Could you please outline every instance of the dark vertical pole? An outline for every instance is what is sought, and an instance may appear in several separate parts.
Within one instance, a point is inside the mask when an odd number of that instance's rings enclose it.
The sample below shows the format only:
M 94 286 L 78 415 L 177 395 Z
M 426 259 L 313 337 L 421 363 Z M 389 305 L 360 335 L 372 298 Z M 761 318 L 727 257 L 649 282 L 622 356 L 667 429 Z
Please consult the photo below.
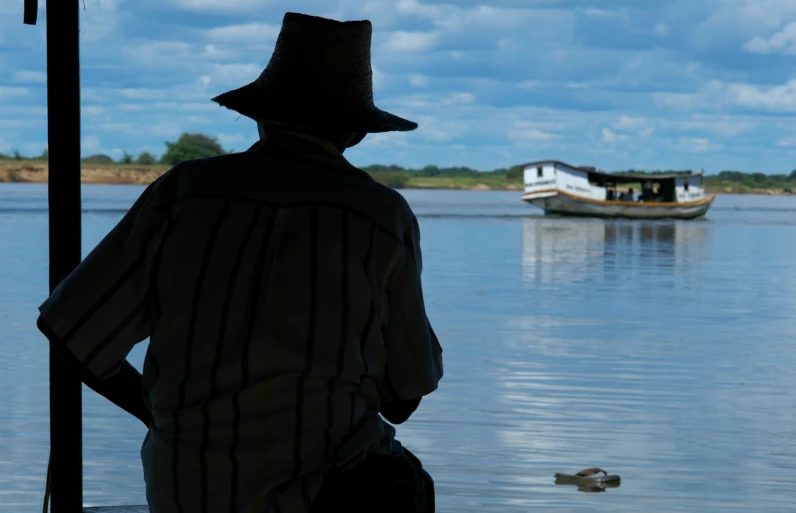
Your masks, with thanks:
M 48 189 L 49 207 L 49 281 L 51 291 L 81 262 L 81 206 L 79 24 L 79 2 L 75 0 L 46 0 L 47 78 L 49 177 Z M 51 454 L 51 513 L 73 513 L 82 511 L 83 498 L 82 459 L 82 384 L 61 358 L 51 351 L 50 356 L 50 432 Z

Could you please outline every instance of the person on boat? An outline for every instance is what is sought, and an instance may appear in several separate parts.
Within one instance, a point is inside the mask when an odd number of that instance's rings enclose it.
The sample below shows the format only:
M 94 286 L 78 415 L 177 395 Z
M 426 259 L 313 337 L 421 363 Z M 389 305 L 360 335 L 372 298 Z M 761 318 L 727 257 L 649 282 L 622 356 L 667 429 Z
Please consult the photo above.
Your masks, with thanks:
M 651 180 L 647 180 L 643 182 L 642 191 L 642 201 L 647 202 L 652 201 L 653 197 L 653 184 Z
M 370 52 L 372 27 L 369 21 L 344 22 L 289 12 L 285 17 L 269 63 L 255 82 L 217 96 L 213 101 L 256 121 L 261 140 L 245 152 L 180 163 L 147 187 L 125 216 L 40 307 L 39 328 L 89 386 L 140 419 L 149 429 L 141 450 L 148 505 L 153 513 L 211 512 L 352 513 L 363 512 L 434 513 L 434 483 L 420 461 L 397 440 L 394 425 L 405 422 L 416 410 L 423 397 L 435 391 L 443 375 L 442 349 L 426 314 L 421 280 L 422 262 L 418 221 L 404 198 L 349 163 L 342 154 L 370 133 L 415 130 L 415 123 L 378 109 L 373 103 Z M 142 376 L 126 359 L 133 345 L 150 338 Z

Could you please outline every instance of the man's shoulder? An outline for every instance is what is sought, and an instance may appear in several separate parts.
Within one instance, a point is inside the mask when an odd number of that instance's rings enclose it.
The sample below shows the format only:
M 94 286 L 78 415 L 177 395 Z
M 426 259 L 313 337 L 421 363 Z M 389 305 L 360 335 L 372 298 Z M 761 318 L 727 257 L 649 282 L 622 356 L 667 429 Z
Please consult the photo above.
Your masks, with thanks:
M 350 166 L 355 169 L 360 173 L 368 177 L 367 185 L 371 193 L 379 198 L 383 202 L 385 206 L 391 207 L 396 213 L 405 216 L 411 216 L 412 212 L 411 208 L 404 195 L 395 189 L 380 183 L 374 179 L 365 171 L 352 165 Z
M 226 154 L 210 157 L 195 159 L 191 159 L 179 162 L 172 167 L 169 172 L 174 174 L 179 173 L 183 173 L 193 171 L 222 169 L 242 164 L 245 162 L 248 154 L 244 152 Z
M 399 191 L 376 181 L 371 175 L 359 168 L 353 168 L 367 178 L 360 181 L 355 194 L 352 203 L 356 201 L 363 205 L 367 205 L 367 209 L 372 212 L 378 212 L 379 216 L 383 221 L 382 226 L 389 229 L 398 240 L 402 239 L 408 233 L 412 232 L 413 226 L 416 221 L 414 213 L 409 203 L 403 194 Z
M 280 157 L 254 152 L 244 152 L 182 162 L 176 165 L 162 177 L 162 189 L 170 190 L 169 197 L 178 198 L 203 196 L 210 197 L 215 196 L 236 197 L 284 205 L 313 203 L 335 205 L 362 213 L 375 220 L 398 237 L 409 228 L 414 221 L 414 214 L 408 202 L 400 192 L 378 182 L 367 172 L 353 165 L 346 158 L 322 158 Z

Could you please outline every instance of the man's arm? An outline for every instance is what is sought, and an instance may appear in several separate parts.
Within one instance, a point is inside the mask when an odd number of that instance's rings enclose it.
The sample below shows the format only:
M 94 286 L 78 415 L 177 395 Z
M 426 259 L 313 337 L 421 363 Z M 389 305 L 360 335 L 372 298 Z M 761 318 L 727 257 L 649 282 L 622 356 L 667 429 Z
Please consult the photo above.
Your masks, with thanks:
M 401 424 L 410 418 L 412 414 L 416 411 L 421 401 L 421 398 L 411 400 L 387 403 L 382 404 L 381 411 L 382 416 L 392 424 Z
M 84 384 L 116 405 L 142 421 L 148 428 L 151 421 L 151 415 L 144 400 L 141 374 L 125 359 L 121 365 L 117 374 L 105 380 L 100 380 L 87 370 L 71 351 L 67 350 L 58 340 L 57 336 L 42 322 L 38 322 L 38 328 L 50 339 L 51 348 L 61 356 L 78 376 Z
M 62 356 L 85 384 L 149 426 L 149 413 L 144 400 L 140 373 L 127 362 L 126 358 L 131 349 L 150 335 L 149 290 L 151 279 L 149 261 L 154 240 L 162 232 L 168 219 L 165 207 L 161 207 L 154 191 L 162 181 L 163 177 L 149 186 L 116 226 L 105 237 L 58 286 L 41 306 L 37 326 L 49 341 L 52 349 Z
M 442 360 L 442 349 L 426 314 L 421 281 L 422 263 L 419 227 L 416 219 L 412 214 L 411 225 L 404 236 L 403 254 L 391 277 L 387 295 L 388 314 L 383 329 L 387 360 L 383 378 L 379 383 L 380 393 L 382 400 L 381 412 L 385 419 L 394 424 L 405 422 L 416 410 L 424 396 L 436 390 L 443 375 Z

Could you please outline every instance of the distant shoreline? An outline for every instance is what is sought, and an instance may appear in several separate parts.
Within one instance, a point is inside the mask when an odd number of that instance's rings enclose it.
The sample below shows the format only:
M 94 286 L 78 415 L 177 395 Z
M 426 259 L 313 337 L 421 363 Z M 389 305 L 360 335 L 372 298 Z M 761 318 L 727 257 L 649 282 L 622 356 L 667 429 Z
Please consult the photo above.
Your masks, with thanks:
M 172 166 L 160 165 L 145 166 L 141 165 L 100 165 L 83 163 L 82 168 L 82 183 L 101 185 L 147 185 L 166 172 Z M 410 175 L 399 189 L 445 190 L 515 191 L 520 193 L 524 188 L 522 183 L 511 182 L 507 183 L 494 176 L 486 176 L 482 179 L 469 177 L 414 177 Z M 49 173 L 48 164 L 42 161 L 0 161 L 0 183 L 47 183 Z M 749 188 L 742 190 L 729 186 L 707 187 L 709 193 L 728 195 L 794 195 L 786 190 Z

